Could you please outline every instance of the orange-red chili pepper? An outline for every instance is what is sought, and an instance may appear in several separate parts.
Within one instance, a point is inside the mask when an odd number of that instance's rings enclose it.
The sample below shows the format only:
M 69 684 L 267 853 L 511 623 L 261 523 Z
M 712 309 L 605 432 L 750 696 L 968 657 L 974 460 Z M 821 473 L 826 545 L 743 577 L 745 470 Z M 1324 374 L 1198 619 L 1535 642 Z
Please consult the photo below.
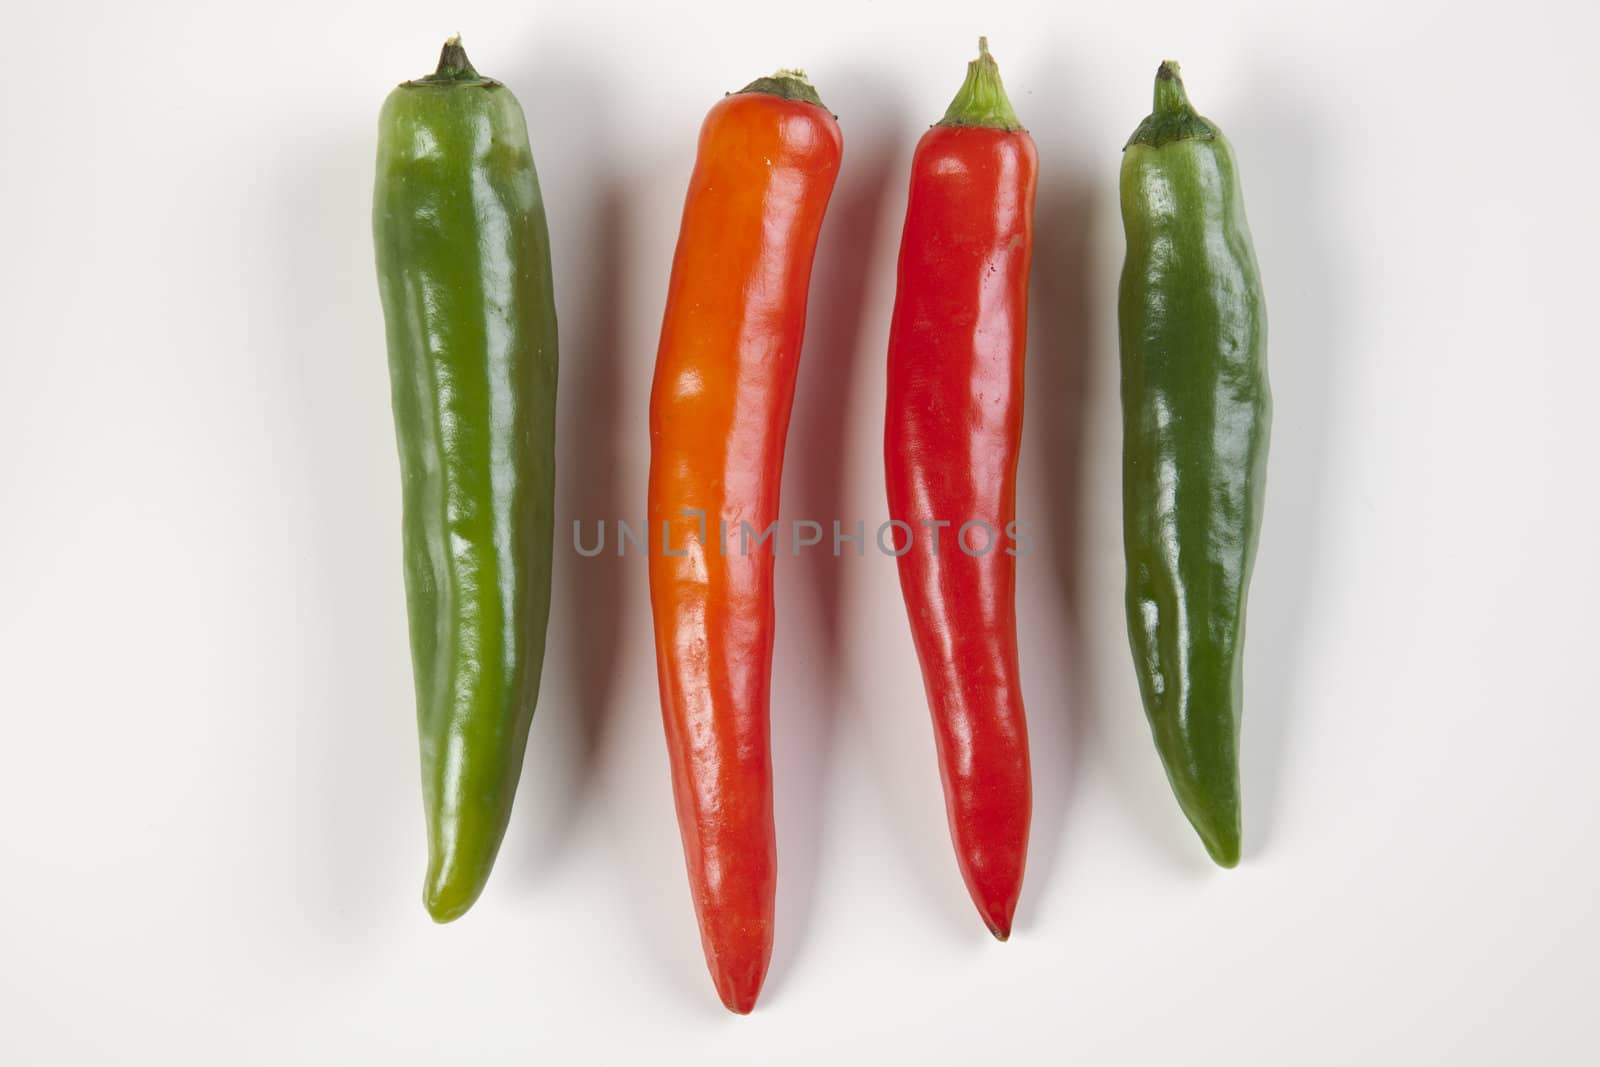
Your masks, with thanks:
M 885 458 L 890 516 L 909 527 L 909 548 L 898 559 L 900 578 L 932 715 L 950 828 L 962 875 L 984 921 L 998 939 L 1008 938 L 1024 871 L 1031 809 L 1031 781 L 1015 627 L 1015 557 L 1021 543 L 1015 522 L 1015 480 L 1021 432 L 1028 287 L 1037 163 L 1033 142 L 1017 121 L 984 40 L 946 117 L 923 136 L 914 154 L 889 346 Z
M 649 569 L 661 698 L 679 825 L 707 963 L 722 1002 L 735 1013 L 750 1012 L 761 989 L 772 951 L 776 869 L 769 735 L 769 690 L 774 636 L 773 573 L 775 539 L 755 543 L 777 518 L 782 461 L 801 347 L 810 274 L 817 238 L 840 164 L 843 137 L 804 76 L 780 71 L 713 106 L 702 128 L 672 269 L 650 405 L 651 460 L 648 511 L 652 544 Z

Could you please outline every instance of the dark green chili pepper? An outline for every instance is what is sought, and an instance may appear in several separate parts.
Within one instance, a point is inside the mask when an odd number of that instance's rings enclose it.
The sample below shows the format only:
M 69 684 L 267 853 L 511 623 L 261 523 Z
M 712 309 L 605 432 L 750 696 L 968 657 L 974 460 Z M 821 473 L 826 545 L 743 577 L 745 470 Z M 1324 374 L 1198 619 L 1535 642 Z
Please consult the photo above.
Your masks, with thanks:
M 379 284 L 386 320 L 393 407 L 403 483 L 403 548 L 429 848 L 424 901 L 434 920 L 450 921 L 472 906 L 488 878 L 510 814 L 540 680 L 550 599 L 557 342 L 547 227 L 523 114 L 511 91 L 475 72 L 456 38 L 444 46 L 436 74 L 400 85 L 385 101 L 380 120 L 373 221 Z
M 1246 598 L 1261 517 L 1271 408 L 1266 362 L 1266 312 L 1232 150 L 1217 128 L 1191 108 L 1174 62 L 1166 62 L 1156 74 L 1153 111 L 1126 145 L 1121 174 L 1121 204 L 1128 248 L 1119 293 L 1124 441 L 1123 484 L 1128 626 L 1141 692 L 1155 742 L 1176 797 L 1215 862 L 1229 868 L 1239 861 L 1241 827 L 1238 752 Z

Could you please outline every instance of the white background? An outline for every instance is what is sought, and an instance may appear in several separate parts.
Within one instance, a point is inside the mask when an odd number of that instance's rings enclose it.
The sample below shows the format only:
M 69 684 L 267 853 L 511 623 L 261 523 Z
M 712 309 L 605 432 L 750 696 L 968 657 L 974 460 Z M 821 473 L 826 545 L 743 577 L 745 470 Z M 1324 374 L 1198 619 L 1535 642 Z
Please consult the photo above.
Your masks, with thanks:
M 0 189 L 0 1062 L 8 1064 L 866 1063 L 1577 1063 L 1592 1056 L 1600 917 L 1595 478 L 1597 165 L 1592 5 L 1185 3 L 731 3 L 703 6 L 283 1 L 265 5 L 28 4 L 9 18 Z M 549 209 L 561 324 L 559 521 L 643 516 L 646 401 L 670 258 L 700 118 L 719 95 L 779 66 L 804 65 L 844 128 L 845 162 L 818 251 L 783 500 L 788 516 L 880 520 L 884 351 L 910 149 L 946 105 L 985 31 L 1041 158 L 1021 514 L 1046 533 L 1018 583 L 1037 797 L 1030 866 L 1013 941 L 993 942 L 967 900 L 947 841 L 927 714 L 890 559 L 783 558 L 773 711 L 781 877 L 775 963 L 754 1016 L 725 1014 L 704 972 L 669 795 L 641 558 L 582 560 L 561 539 L 545 682 L 513 823 L 489 890 L 462 922 L 436 928 L 419 905 L 424 849 L 400 565 L 398 473 L 368 220 L 377 107 L 394 82 L 430 71 L 443 36 L 458 29 L 479 68 L 523 100 Z M 1164 56 L 1182 59 L 1192 97 L 1235 141 L 1268 297 L 1277 421 L 1250 631 L 1245 725 L 1246 855 L 1237 872 L 1213 870 L 1170 797 L 1141 716 L 1122 619 L 1114 289 L 1122 251 L 1115 185 L 1121 143 L 1148 109 L 1152 72 Z

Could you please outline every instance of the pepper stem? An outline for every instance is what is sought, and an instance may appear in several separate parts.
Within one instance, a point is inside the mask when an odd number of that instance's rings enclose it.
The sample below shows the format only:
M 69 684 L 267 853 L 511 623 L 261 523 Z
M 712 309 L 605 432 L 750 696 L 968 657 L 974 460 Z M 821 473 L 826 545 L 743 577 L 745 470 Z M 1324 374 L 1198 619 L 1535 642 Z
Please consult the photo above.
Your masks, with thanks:
M 1154 86 L 1153 112 L 1157 114 L 1164 115 L 1194 114 L 1194 109 L 1190 103 L 1182 80 L 1178 62 L 1171 60 L 1164 60 L 1157 71 Z
M 1162 62 L 1155 76 L 1152 113 L 1146 117 L 1123 148 L 1139 145 L 1157 148 L 1170 143 L 1186 140 L 1214 140 L 1218 135 L 1216 127 L 1196 113 L 1187 96 L 1176 61 L 1168 60 Z
M 764 93 L 777 96 L 786 100 L 798 100 L 820 107 L 824 107 L 817 92 L 808 79 L 804 71 L 796 69 L 780 69 L 771 76 L 755 79 L 738 92 L 743 93 Z
M 979 56 L 969 63 L 965 79 L 939 124 L 943 126 L 971 126 L 993 128 L 1009 131 L 1018 131 L 1022 128 L 1005 91 L 996 62 L 989 51 L 987 37 L 979 37 Z
M 477 72 L 468 59 L 461 42 L 459 33 L 447 39 L 442 48 L 438 64 L 435 72 L 418 80 L 418 82 L 431 85 L 471 82 L 489 82 Z

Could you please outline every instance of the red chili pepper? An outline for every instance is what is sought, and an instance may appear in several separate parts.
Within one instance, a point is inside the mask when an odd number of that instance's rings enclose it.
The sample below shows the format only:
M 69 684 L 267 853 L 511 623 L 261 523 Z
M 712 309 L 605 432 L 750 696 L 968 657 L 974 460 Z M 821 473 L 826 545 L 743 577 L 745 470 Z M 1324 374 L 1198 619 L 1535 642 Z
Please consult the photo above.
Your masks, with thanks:
M 1037 162 L 1032 140 L 1017 122 L 984 39 L 946 118 L 924 135 L 915 150 L 889 346 L 885 456 L 890 516 L 910 526 L 910 548 L 899 557 L 899 573 L 931 710 L 951 832 L 966 887 L 992 933 L 1001 940 L 1008 938 L 1023 875 L 1031 810 L 1031 782 L 1015 628 L 1015 477 L 1020 443 L 1028 284 Z
M 761 989 L 772 951 L 776 867 L 769 738 L 769 691 L 774 632 L 773 580 L 774 540 L 757 541 L 777 519 L 782 461 L 801 347 L 811 266 L 819 231 L 841 161 L 840 130 L 802 75 L 781 71 L 714 105 L 703 126 L 671 275 L 650 406 L 651 460 L 648 510 L 653 547 L 649 567 L 661 697 L 679 824 L 707 963 L 722 1002 L 735 1013 L 750 1012 Z

